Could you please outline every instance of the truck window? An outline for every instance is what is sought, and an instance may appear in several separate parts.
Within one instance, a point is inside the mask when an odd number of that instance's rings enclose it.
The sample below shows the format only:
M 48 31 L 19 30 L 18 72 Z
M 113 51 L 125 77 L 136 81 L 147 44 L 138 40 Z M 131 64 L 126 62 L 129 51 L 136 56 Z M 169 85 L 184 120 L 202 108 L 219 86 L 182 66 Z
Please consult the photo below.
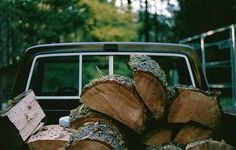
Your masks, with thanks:
M 83 56 L 82 67 L 82 87 L 83 87 L 87 84 L 92 80 L 109 74 L 108 68 L 108 56 Z
M 181 85 L 188 85 L 188 86 L 192 85 L 191 79 L 189 73 L 185 59 L 181 57 L 174 57 L 176 56 L 169 57 L 165 56 L 159 57 L 152 56 L 151 58 L 155 60 L 161 67 L 165 73 L 166 75 L 167 81 L 170 86 L 175 86 L 180 84 Z
M 164 71 L 166 75 L 167 81 L 170 86 L 175 86 L 180 84 L 183 85 L 192 85 L 191 79 L 189 73 L 185 59 L 181 57 L 171 56 L 149 56 L 153 59 L 157 62 L 158 62 L 161 67 Z M 129 60 L 129 56 L 114 56 L 114 72 L 115 74 L 119 74 L 133 78 L 133 74 L 128 64 Z
M 78 79 L 79 73 L 79 57 L 75 56 L 71 56 L 69 57 L 51 57 L 41 58 L 37 59 L 36 64 L 35 62 L 34 70 L 30 86 L 30 88 L 34 90 L 35 94 L 38 96 L 74 96 L 80 94 L 78 93 L 78 89 L 79 77 Z
M 33 65 L 33 71 L 32 75 L 29 80 L 31 80 L 29 83 L 28 89 L 33 89 L 37 96 L 79 96 L 84 86 L 92 80 L 106 75 L 113 74 L 123 75 L 128 77 L 133 78 L 133 73 L 128 64 L 130 55 L 131 53 L 126 53 L 117 55 L 115 54 L 111 55 L 83 54 L 77 53 L 79 54 L 70 54 L 63 57 L 61 53 L 59 56 L 45 56 L 43 55 L 36 59 Z M 152 59 L 156 60 L 164 71 L 166 75 L 167 81 L 170 86 L 174 86 L 180 84 L 185 85 L 194 86 L 192 79 L 194 79 L 190 77 L 190 71 L 187 65 L 186 59 L 183 57 L 173 55 L 159 55 L 154 53 L 154 54 L 149 55 Z
M 133 74 L 131 69 L 130 68 L 128 63 L 129 61 L 129 56 L 114 56 L 114 74 L 117 74 L 125 76 L 132 78 L 133 78 Z

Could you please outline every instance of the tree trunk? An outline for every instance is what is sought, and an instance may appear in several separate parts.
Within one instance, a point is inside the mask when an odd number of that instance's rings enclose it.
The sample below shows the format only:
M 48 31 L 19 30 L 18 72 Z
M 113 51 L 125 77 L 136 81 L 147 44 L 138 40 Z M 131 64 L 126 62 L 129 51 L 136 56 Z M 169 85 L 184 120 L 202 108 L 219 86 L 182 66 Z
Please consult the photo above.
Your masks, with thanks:
M 136 93 L 133 85 L 133 81 L 130 79 L 122 76 L 118 76 L 107 76 L 92 82 L 84 88 L 82 92 L 80 101 L 92 109 L 105 114 L 119 121 L 132 129 L 138 133 L 142 133 L 143 132 L 146 119 L 146 110 L 144 105 L 140 98 Z
M 234 150 L 236 149 L 232 146 L 223 142 L 216 141 L 212 140 L 200 140 L 202 141 L 197 141 L 193 143 L 187 145 L 186 150 Z
M 131 11 L 132 5 L 131 7 L 132 3 L 131 0 L 127 0 L 128 8 L 129 11 Z M 122 1 L 123 0 L 121 0 L 121 1 Z
M 63 148 L 65 144 L 69 141 L 69 138 L 72 132 L 73 131 L 67 128 L 64 128 L 58 125 L 49 125 L 41 128 L 38 132 L 31 136 L 27 142 L 30 149 L 35 150 L 56 150 L 60 148 Z
M 175 141 L 181 144 L 188 144 L 195 141 L 205 139 L 211 138 L 213 135 L 213 131 L 211 129 L 195 124 L 188 124 L 186 125 L 180 130 L 175 139 Z
M 69 141 L 66 145 L 66 149 L 73 150 L 79 149 L 84 150 L 88 150 L 86 149 L 93 150 L 112 150 L 110 149 L 122 150 L 127 149 L 124 143 L 124 138 L 116 127 L 112 125 L 107 122 L 99 121 L 101 122 L 88 122 L 79 127 L 77 131 L 72 134 Z
M 141 142 L 146 145 L 149 146 L 155 146 L 164 144 L 170 142 L 171 140 L 172 131 L 171 128 L 165 127 L 163 128 L 159 128 L 155 130 L 150 132 L 146 135 L 144 135 L 144 137 Z
M 168 115 L 168 122 L 171 123 L 186 123 L 191 121 L 199 123 L 208 127 L 212 129 L 218 129 L 220 125 L 221 117 L 222 116 L 221 111 L 218 100 L 217 99 L 217 93 L 209 93 L 198 90 L 200 89 L 196 89 L 190 88 L 191 89 L 184 88 L 181 89 L 179 89 L 179 94 L 177 98 L 176 98 L 171 106 L 170 111 Z
M 145 13 L 144 26 L 144 30 L 145 42 L 149 42 L 150 34 L 149 18 L 149 13 L 148 8 L 149 8 L 148 4 L 148 0 L 145 0 Z
M 10 149 L 10 147 L 15 145 L 16 147 L 20 145 L 21 142 L 26 141 L 27 138 L 36 130 L 43 125 L 41 122 L 45 115 L 43 111 L 38 103 L 34 94 L 33 91 L 29 91 L 20 95 L 13 100 L 9 100 L 9 105 L 7 110 L 1 112 L 0 121 L 0 128 L 5 130 L 0 131 L 0 142 L 1 144 L 5 143 L 8 148 Z

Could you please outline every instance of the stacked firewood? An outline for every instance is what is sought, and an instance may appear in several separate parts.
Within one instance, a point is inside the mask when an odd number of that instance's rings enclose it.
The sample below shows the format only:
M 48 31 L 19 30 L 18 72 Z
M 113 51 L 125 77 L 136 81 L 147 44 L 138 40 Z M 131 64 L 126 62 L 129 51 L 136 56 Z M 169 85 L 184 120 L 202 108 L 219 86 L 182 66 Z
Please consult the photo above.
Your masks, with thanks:
M 44 126 L 32 135 L 25 141 L 31 149 L 61 149 L 108 150 L 112 149 L 119 150 L 130 149 L 141 150 L 145 149 L 147 150 L 174 149 L 178 150 L 187 149 L 191 150 L 198 149 L 235 149 L 226 143 L 211 140 L 217 137 L 217 132 L 220 127 L 222 113 L 218 98 L 219 93 L 203 91 L 199 89 L 191 87 L 180 87 L 172 88 L 168 86 L 165 75 L 158 63 L 147 56 L 141 55 L 132 55 L 129 63 L 134 75 L 134 80 L 120 75 L 104 76 L 98 79 L 93 80 L 89 84 L 85 86 L 82 92 L 80 102 L 83 104 L 71 111 L 69 116 L 70 128 L 65 128 L 55 125 Z
M 216 136 L 220 127 L 221 117 L 221 110 L 218 98 L 219 92 L 206 92 L 196 88 L 182 86 L 174 89 L 168 86 L 165 75 L 158 63 L 147 56 L 139 55 L 132 55 L 129 64 L 133 71 L 134 79 L 118 75 L 108 76 L 104 76 L 98 79 L 93 80 L 83 89 L 80 100 L 83 104 L 71 112 L 70 117 L 70 126 L 76 130 L 67 144 L 66 148 L 69 149 L 76 147 L 92 147 L 104 149 L 181 149 L 192 149 L 204 145 L 221 145 L 223 143 L 206 140 Z M 197 144 L 190 146 L 187 145 L 200 140 L 206 141 L 201 141 Z

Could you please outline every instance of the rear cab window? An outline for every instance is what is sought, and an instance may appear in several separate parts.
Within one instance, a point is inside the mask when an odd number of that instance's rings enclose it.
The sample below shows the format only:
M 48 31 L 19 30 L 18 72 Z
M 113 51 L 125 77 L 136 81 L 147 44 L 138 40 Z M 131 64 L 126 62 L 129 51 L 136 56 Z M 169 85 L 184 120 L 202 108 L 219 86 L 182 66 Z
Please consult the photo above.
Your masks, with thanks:
M 75 97 L 79 98 L 79 96 L 84 86 L 94 79 L 106 75 L 117 74 L 133 78 L 133 74 L 128 64 L 130 55 L 134 53 L 92 53 L 74 53 L 70 54 L 60 54 L 40 55 L 35 58 L 32 64 L 30 74 L 26 88 L 26 90 L 33 89 L 38 99 L 45 97 L 50 98 L 65 97 Z M 147 55 L 158 62 L 164 71 L 166 75 L 169 86 L 184 85 L 195 86 L 194 78 L 193 77 L 191 68 L 189 63 L 187 57 L 181 54 L 173 54 L 145 53 L 136 53 L 134 54 L 138 54 Z

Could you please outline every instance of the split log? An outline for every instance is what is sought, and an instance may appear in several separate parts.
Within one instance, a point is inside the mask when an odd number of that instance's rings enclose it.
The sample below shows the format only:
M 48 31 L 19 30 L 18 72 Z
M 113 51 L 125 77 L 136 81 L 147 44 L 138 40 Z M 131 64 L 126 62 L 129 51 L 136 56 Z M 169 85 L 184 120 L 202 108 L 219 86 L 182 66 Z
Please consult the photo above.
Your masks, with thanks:
M 210 129 L 206 127 L 200 125 L 194 124 L 188 124 L 184 126 L 179 132 L 175 138 L 175 140 L 177 143 L 184 144 L 188 144 L 198 140 L 207 139 L 212 137 L 213 135 L 213 131 Z
M 91 109 L 87 106 L 84 104 L 82 104 L 75 109 L 71 110 L 69 117 L 70 122 L 70 126 L 71 128 L 75 128 L 75 129 L 83 125 L 84 123 L 89 122 L 106 121 L 112 122 L 112 120 L 103 114 L 98 112 Z
M 74 132 L 70 138 L 69 142 L 66 144 L 65 149 L 74 150 L 78 149 L 85 150 L 89 149 L 90 150 L 109 150 L 114 149 L 119 150 L 123 150 L 127 149 L 124 142 L 124 138 L 116 127 L 107 122 L 106 122 L 100 121 L 102 122 L 88 122 L 79 127 L 76 132 Z
M 235 147 L 232 146 L 223 142 L 216 141 L 212 140 L 199 140 L 201 141 L 197 141 L 193 143 L 191 143 L 186 146 L 186 150 L 235 150 Z
M 23 141 L 27 141 L 25 140 L 36 130 L 44 124 L 41 122 L 45 115 L 43 111 L 40 106 L 36 100 L 35 94 L 31 90 L 23 93 L 12 100 L 9 101 L 7 110 L 2 111 L 0 117 L 0 128 L 2 129 L 0 133 L 0 139 L 1 147 L 5 145 L 8 149 L 12 149 L 9 147 L 15 146 L 14 149 L 17 149 L 18 146 L 22 145 Z
M 49 125 L 41 128 L 40 130 L 30 137 L 27 143 L 30 149 L 35 150 L 56 150 L 60 148 L 64 148 L 64 146 L 69 140 L 69 138 L 72 132 L 73 131 L 68 128 L 64 128 L 58 125 Z
M 177 98 L 176 98 L 171 106 L 170 111 L 168 115 L 168 122 L 171 123 L 186 123 L 191 121 L 199 123 L 208 127 L 212 129 L 218 129 L 220 125 L 221 119 L 221 115 L 222 117 L 221 111 L 218 100 L 218 92 L 210 93 L 204 92 L 198 89 L 189 88 L 179 89 L 179 94 Z
M 145 150 L 184 150 L 186 146 L 187 145 L 180 144 L 173 142 L 169 142 L 162 145 L 152 146 L 147 147 Z
M 134 72 L 134 75 L 135 87 L 148 109 L 150 110 L 156 120 L 157 119 L 162 118 L 164 114 L 164 109 L 168 99 L 174 95 L 174 91 L 169 88 L 167 83 L 165 74 L 162 70 L 158 63 L 150 58 L 150 57 L 143 55 L 131 55 L 129 64 L 131 68 Z
M 141 142 L 146 145 L 149 146 L 153 146 L 160 145 L 170 142 L 171 140 L 172 131 L 171 128 L 165 127 L 167 128 L 162 127 L 164 128 L 159 128 L 155 130 L 148 133 L 149 134 L 144 135 L 144 137 Z
M 138 133 L 142 133 L 144 129 L 147 116 L 146 113 L 146 109 L 143 103 L 138 95 L 136 94 L 132 80 L 126 77 L 115 75 L 113 76 L 106 76 L 91 82 L 86 86 L 82 92 L 80 101 L 92 109 L 105 114 L 113 118 L 114 119 L 119 121 L 132 129 Z

